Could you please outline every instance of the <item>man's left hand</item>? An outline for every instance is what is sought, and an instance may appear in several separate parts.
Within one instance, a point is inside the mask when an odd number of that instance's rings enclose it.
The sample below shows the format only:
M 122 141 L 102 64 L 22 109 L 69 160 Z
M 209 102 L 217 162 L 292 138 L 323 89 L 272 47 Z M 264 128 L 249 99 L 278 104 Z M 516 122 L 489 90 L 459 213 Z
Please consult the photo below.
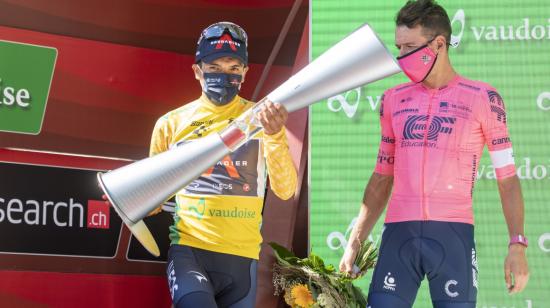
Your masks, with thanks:
M 519 293 L 524 289 L 527 284 L 529 276 L 528 266 L 525 251 L 526 247 L 519 244 L 510 245 L 508 254 L 505 260 L 504 266 L 506 286 L 508 290 L 509 294 Z
M 261 110 L 257 115 L 258 120 L 259 120 L 264 128 L 264 133 L 268 135 L 272 135 L 280 132 L 282 128 L 285 124 L 288 117 L 288 113 L 286 109 L 283 105 L 269 101 L 266 101 L 261 108 Z

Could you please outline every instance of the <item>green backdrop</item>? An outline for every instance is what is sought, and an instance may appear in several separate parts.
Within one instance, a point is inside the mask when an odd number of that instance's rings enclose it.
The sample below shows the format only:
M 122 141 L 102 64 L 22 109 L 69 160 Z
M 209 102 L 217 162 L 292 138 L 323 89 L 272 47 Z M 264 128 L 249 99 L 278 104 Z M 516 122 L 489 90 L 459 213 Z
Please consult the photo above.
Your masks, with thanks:
M 440 2 L 446 9 L 452 21 L 454 39 L 460 44 L 450 51 L 451 60 L 457 71 L 467 78 L 486 81 L 496 87 L 506 102 L 509 128 L 513 144 L 518 174 L 521 180 L 526 208 L 526 234 L 531 242 L 527 252 L 531 275 L 528 286 L 522 294 L 507 296 L 503 275 L 503 265 L 507 250 L 508 235 L 502 212 L 493 168 L 486 149 L 480 164 L 474 196 L 475 233 L 479 267 L 478 308 L 517 308 L 550 307 L 550 35 L 550 4 L 548 0 L 498 1 L 449 0 Z M 364 187 L 374 168 L 380 138 L 378 112 L 380 97 L 384 90 L 407 80 L 403 73 L 390 78 L 346 92 L 313 105 L 310 110 L 310 248 L 330 263 L 338 265 L 351 227 L 360 207 Z M 311 0 L 311 55 L 313 59 L 366 21 L 372 26 L 393 53 L 398 54 L 394 44 L 394 16 L 405 1 L 325 0 Z M 431 307 L 426 280 L 420 290 L 414 307 Z M 371 235 L 373 241 L 379 241 L 382 217 Z M 369 275 L 358 283 L 366 293 L 370 279 Z

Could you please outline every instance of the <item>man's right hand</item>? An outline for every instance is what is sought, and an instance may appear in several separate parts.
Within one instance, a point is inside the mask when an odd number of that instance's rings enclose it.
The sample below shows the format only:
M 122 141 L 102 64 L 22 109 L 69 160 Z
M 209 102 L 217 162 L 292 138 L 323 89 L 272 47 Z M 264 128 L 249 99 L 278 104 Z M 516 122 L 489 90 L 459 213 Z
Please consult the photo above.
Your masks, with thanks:
M 343 256 L 340 262 L 339 269 L 340 271 L 349 275 L 353 278 L 358 274 L 354 269 L 354 264 L 355 260 L 360 248 L 360 244 L 359 240 L 357 240 L 352 242 L 348 243 Z

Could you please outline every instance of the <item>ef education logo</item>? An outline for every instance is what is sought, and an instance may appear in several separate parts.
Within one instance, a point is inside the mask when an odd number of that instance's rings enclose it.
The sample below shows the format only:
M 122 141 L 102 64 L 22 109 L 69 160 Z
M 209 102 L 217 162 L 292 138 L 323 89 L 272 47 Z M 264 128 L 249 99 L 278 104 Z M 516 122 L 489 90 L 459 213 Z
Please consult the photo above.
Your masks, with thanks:
M 408 117 L 406 122 L 404 126 L 403 135 L 404 140 L 420 140 L 424 139 L 424 135 L 427 128 L 429 117 L 426 115 L 412 115 Z M 455 118 L 447 117 L 434 116 L 429 126 L 427 134 L 427 141 L 437 141 L 439 134 L 452 134 L 452 129 L 451 125 L 455 123 Z

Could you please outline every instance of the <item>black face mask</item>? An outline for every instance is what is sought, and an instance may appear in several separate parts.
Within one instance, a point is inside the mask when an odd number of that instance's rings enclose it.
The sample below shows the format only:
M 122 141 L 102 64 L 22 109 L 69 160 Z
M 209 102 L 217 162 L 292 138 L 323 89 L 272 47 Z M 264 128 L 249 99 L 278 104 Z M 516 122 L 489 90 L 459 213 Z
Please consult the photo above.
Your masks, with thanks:
M 203 73 L 204 82 L 203 91 L 210 100 L 217 105 L 224 105 L 232 101 L 239 92 L 242 79 L 242 75 L 222 73 Z

